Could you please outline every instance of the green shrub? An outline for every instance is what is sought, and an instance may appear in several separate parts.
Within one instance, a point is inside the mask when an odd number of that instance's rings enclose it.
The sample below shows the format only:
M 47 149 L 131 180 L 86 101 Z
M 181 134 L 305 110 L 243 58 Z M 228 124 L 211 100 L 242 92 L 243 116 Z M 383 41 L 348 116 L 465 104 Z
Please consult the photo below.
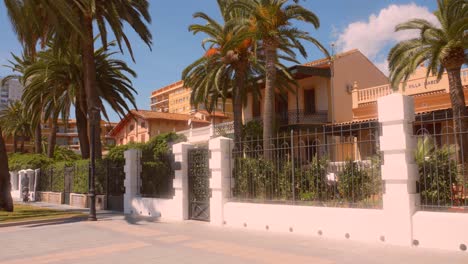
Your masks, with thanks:
M 74 163 L 74 175 L 73 179 L 72 192 L 75 193 L 79 193 L 83 194 L 88 193 L 88 189 L 89 169 L 89 160 L 79 160 Z
M 54 161 L 73 161 L 81 159 L 81 156 L 76 153 L 72 150 L 65 148 L 61 146 L 56 146 L 54 152 Z
M 261 123 L 258 121 L 254 120 L 246 123 L 243 127 L 243 136 L 244 140 L 255 139 L 264 137 L 263 136 L 263 127 Z
M 419 184 L 421 196 L 421 200 L 426 204 L 443 205 L 450 205 L 452 202 L 452 184 L 457 185 L 459 179 L 457 177 L 457 164 L 454 157 L 456 152 L 454 146 L 445 146 L 437 150 L 430 142 L 419 140 L 417 152 L 425 148 L 424 154 L 416 153 L 420 179 L 419 180 Z M 427 145 L 423 148 L 420 144 L 425 144 Z
M 52 169 L 52 173 L 53 177 L 52 178 L 51 191 L 56 192 L 64 192 L 64 188 L 65 168 L 69 166 L 71 164 L 68 162 L 63 161 L 61 162 L 57 162 L 52 165 L 51 165 L 50 169 Z
M 275 171 L 273 163 L 262 159 L 254 158 L 239 158 L 236 160 L 235 173 L 235 187 L 234 191 L 237 197 L 244 198 L 255 198 L 262 199 L 271 197 L 273 192 L 277 193 L 282 191 L 278 184 L 274 191 L 271 185 L 271 180 Z
M 333 197 L 333 187 L 327 184 L 327 175 L 328 159 L 325 157 L 319 158 L 315 155 L 310 163 L 302 167 L 302 169 L 296 169 L 295 174 L 297 184 L 297 188 L 299 191 L 299 199 L 303 201 L 324 200 L 328 199 Z
M 173 157 L 171 150 L 172 145 L 186 140 L 185 136 L 172 133 L 164 133 L 153 138 L 148 142 L 141 145 L 142 153 L 142 167 L 141 180 L 142 182 L 140 191 L 143 196 L 163 198 L 164 197 L 172 197 L 174 192 L 173 187 L 174 171 L 172 167 Z
M 16 171 L 26 169 L 39 169 L 44 168 L 53 163 L 53 160 L 42 154 L 30 154 L 14 153 L 9 155 L 9 170 L 12 171 Z
M 369 169 L 366 169 L 363 165 L 350 160 L 345 162 L 343 171 L 339 173 L 338 182 L 338 190 L 341 198 L 350 202 L 362 201 L 368 198 L 373 194 L 375 194 L 376 190 L 374 190 L 374 179 L 370 176 Z

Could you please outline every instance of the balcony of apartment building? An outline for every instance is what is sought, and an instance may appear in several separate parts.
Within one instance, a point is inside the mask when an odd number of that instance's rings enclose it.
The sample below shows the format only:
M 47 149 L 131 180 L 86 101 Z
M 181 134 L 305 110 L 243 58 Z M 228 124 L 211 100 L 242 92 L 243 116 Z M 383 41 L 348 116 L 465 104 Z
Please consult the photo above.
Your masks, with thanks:
M 392 89 L 391 84 L 367 88 L 363 87 L 359 87 L 359 83 L 355 83 L 352 92 L 352 104 L 353 118 L 356 120 L 377 118 L 377 102 L 378 98 L 394 93 L 399 93 L 414 97 L 415 111 L 417 113 L 427 112 L 451 108 L 448 77 L 446 72 L 439 81 L 434 75 L 426 79 L 426 67 L 420 66 L 414 75 L 407 81 L 406 86 L 401 83 L 397 89 Z M 463 84 L 466 103 L 468 104 L 468 69 L 466 68 L 461 71 L 462 86 Z
M 275 111 L 274 116 L 276 126 L 280 129 L 295 126 L 299 126 L 306 127 L 316 125 L 322 125 L 331 121 L 329 106 L 331 105 L 329 96 L 330 92 L 330 73 L 329 69 L 316 68 L 314 67 L 296 66 L 291 69 L 298 83 L 298 86 L 291 86 L 288 91 L 276 91 L 274 102 L 274 107 Z M 253 120 L 262 121 L 263 117 L 264 97 L 264 91 L 261 89 L 261 97 L 257 100 L 251 95 L 248 96 L 248 102 L 246 107 L 244 107 L 244 122 L 246 123 Z

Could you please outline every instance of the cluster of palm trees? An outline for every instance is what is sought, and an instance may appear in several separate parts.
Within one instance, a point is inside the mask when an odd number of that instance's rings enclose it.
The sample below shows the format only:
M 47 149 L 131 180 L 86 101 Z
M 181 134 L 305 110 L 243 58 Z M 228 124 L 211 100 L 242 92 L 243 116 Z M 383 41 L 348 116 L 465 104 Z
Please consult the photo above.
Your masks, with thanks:
M 201 33 L 208 36 L 201 44 L 206 51 L 204 55 L 186 68 L 183 72 L 182 77 L 186 86 L 192 88 L 191 102 L 195 105 L 202 103 L 207 106 L 214 106 L 219 99 L 232 98 L 234 109 L 234 137 L 236 143 L 240 142 L 242 137 L 242 107 L 246 102 L 249 91 L 256 99 L 260 94 L 258 87 L 264 86 L 263 133 L 264 155 L 267 159 L 271 139 L 274 133 L 274 107 L 275 89 L 282 91 L 289 89 L 293 85 L 297 85 L 296 81 L 282 62 L 290 62 L 297 63 L 296 56 L 297 51 L 306 58 L 307 53 L 301 41 L 311 42 L 321 50 L 325 55 L 329 55 L 326 49 L 306 31 L 300 30 L 293 24 L 294 20 L 310 24 L 316 29 L 320 26 L 319 19 L 314 13 L 300 5 L 297 0 L 292 3 L 287 0 L 217 0 L 218 5 L 223 21 L 219 22 L 204 13 L 195 13 L 193 17 L 202 19 L 205 23 L 190 25 L 189 30 L 196 34 Z
M 131 43 L 124 29 L 129 25 L 150 48 L 152 41 L 152 35 L 146 25 L 152 21 L 149 12 L 149 1 L 143 0 L 4 0 L 12 26 L 23 48 L 23 56 L 15 56 L 10 66 L 17 72 L 25 88 L 21 112 L 30 114 L 30 124 L 34 133 L 36 152 L 41 152 L 41 120 L 51 120 L 54 126 L 60 117 L 67 118 L 72 104 L 74 106 L 83 158 L 93 157 L 100 158 L 102 154 L 100 135 L 101 112 L 106 117 L 104 102 L 108 103 L 117 113 L 124 114 L 128 109 L 127 98 L 131 104 L 135 106 L 132 84 L 128 76 L 136 75 L 124 62 L 113 58 L 114 53 L 108 50 L 113 46 L 117 46 L 121 53 L 125 48 L 134 60 Z M 13 209 L 10 204 L 8 166 L 6 154 L 1 148 L 5 145 L 2 137 L 0 137 L 0 197 L 0 208 Z M 54 137 L 49 139 L 49 156 L 53 151 Z M 95 42 L 98 38 L 103 46 L 95 51 Z M 111 33 L 115 41 L 108 42 L 108 33 Z M 8 123 L 0 122 L 0 130 Z M 12 132 L 5 127 L 4 132 Z

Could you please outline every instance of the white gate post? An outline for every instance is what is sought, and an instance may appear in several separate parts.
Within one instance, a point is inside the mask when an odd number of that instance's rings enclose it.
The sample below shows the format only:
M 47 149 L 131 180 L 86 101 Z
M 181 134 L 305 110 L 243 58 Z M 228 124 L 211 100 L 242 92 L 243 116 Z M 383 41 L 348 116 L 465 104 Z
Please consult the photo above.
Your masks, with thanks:
M 194 148 L 194 145 L 184 142 L 182 143 L 174 144 L 173 147 L 174 160 L 176 165 L 175 172 L 175 177 L 173 181 L 173 185 L 175 192 L 173 199 L 174 205 L 174 214 L 173 218 L 179 220 L 187 220 L 189 217 L 188 209 L 189 211 L 188 176 L 188 150 Z
M 125 165 L 124 169 L 125 173 L 124 187 L 125 185 L 124 202 L 124 214 L 131 214 L 137 212 L 133 212 L 133 208 L 132 203 L 135 196 L 139 193 L 137 189 L 138 187 L 138 178 L 140 177 L 141 167 L 140 160 L 141 154 L 141 150 L 135 149 L 130 149 L 124 152 L 125 161 Z
M 412 97 L 406 96 L 396 93 L 378 99 L 378 113 L 379 121 L 382 125 L 382 134 L 380 138 L 380 148 L 383 153 L 382 178 L 384 182 L 383 209 L 385 217 L 384 231 L 385 241 L 391 244 L 405 246 L 411 246 L 413 237 L 412 217 L 416 210 L 416 207 L 419 202 L 419 194 L 416 193 L 416 182 L 418 178 L 418 170 L 414 160 L 414 150 L 416 146 L 416 141 L 413 135 L 414 107 L 414 102 Z
M 230 196 L 231 190 L 230 191 L 231 183 L 231 173 L 233 165 L 231 155 L 234 144 L 232 139 L 220 137 L 209 140 L 209 149 L 211 152 L 211 156 L 209 162 L 209 166 L 211 174 L 210 183 L 211 194 L 210 203 L 210 223 L 216 225 L 223 225 L 224 219 L 224 204 Z

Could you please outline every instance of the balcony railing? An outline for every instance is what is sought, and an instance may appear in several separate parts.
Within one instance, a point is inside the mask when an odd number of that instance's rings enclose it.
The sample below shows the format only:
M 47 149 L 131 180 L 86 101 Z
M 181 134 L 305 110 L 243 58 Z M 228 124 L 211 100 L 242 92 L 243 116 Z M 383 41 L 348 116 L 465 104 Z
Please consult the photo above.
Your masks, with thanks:
M 390 84 L 379 86 L 362 89 L 357 89 L 353 90 L 353 108 L 357 108 L 359 105 L 377 101 L 378 98 L 394 93 L 401 93 L 405 95 L 414 95 L 427 93 L 429 92 L 444 91 L 448 92 L 449 84 L 447 74 L 444 74 L 439 82 L 437 81 L 436 77 L 431 77 L 426 80 L 426 78 L 418 78 L 408 81 L 404 90 L 401 84 L 398 90 L 393 90 Z M 468 85 L 468 69 L 463 69 L 461 72 L 462 85 L 464 86 Z
M 290 110 L 287 112 L 277 113 L 275 117 L 275 121 L 279 126 L 283 126 L 299 124 L 307 124 L 328 123 L 328 111 L 322 111 L 310 112 L 299 109 L 297 110 Z M 257 121 L 262 122 L 263 118 L 262 116 L 258 116 L 245 120 L 246 122 L 253 121 Z

